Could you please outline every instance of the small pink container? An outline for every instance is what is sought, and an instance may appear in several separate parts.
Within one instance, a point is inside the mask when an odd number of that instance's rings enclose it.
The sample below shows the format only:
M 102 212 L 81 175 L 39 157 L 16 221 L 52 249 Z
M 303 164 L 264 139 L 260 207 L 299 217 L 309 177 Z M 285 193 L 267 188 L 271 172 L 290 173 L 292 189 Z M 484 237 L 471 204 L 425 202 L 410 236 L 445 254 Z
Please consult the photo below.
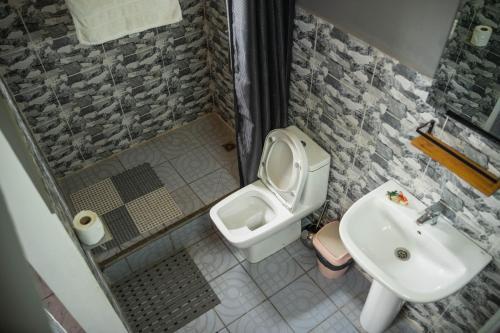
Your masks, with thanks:
M 329 279 L 338 278 L 342 276 L 353 262 L 352 258 L 345 248 L 339 234 L 339 221 L 334 221 L 327 224 L 317 232 L 313 239 L 313 244 L 316 250 L 317 256 L 318 267 L 323 276 Z

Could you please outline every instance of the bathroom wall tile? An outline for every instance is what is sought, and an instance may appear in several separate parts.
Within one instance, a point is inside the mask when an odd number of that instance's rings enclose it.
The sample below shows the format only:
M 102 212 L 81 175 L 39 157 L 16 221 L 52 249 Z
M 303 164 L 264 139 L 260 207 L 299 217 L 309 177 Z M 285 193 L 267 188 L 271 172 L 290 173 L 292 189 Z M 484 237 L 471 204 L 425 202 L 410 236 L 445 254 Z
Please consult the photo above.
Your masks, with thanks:
M 326 295 L 321 291 L 307 275 L 304 275 L 292 283 L 270 298 L 270 300 L 292 328 L 296 332 L 307 332 L 334 313 L 337 309 L 334 303 L 330 301 Z
M 345 275 L 336 280 L 327 279 L 322 275 L 317 267 L 316 267 L 307 273 L 314 281 L 330 298 L 336 305 L 340 308 L 361 294 L 368 292 L 371 283 L 356 269 L 353 267 L 349 269 Z
M 21 18 L 17 10 L 21 4 L 2 2 L 0 5 L 0 10 L 2 13 L 0 20 L 0 39 L 2 40 L 2 44 L 0 47 L 0 53 L 7 52 L 19 48 L 26 47 L 29 43 L 29 37 Z
M 174 246 L 176 250 L 184 249 L 196 243 L 202 239 L 210 235 L 214 232 L 214 228 L 213 223 L 208 213 L 207 213 L 191 221 L 187 224 L 175 230 L 171 234 L 171 238 Z
M 240 265 L 237 265 L 211 282 L 210 285 L 216 293 L 221 301 L 221 303 L 215 307 L 215 310 L 225 324 L 228 325 L 266 299 L 264 295 L 250 277 Z
M 7 80 L 12 91 L 26 98 L 17 102 L 24 105 L 31 102 L 32 126 L 65 130 L 64 142 L 53 148 L 48 145 L 54 140 L 38 141 L 57 175 L 64 175 L 128 148 L 135 143 L 139 143 L 157 136 L 169 129 L 197 118 L 199 114 L 212 111 L 212 92 L 209 88 L 208 46 L 204 31 L 209 22 L 204 17 L 205 3 L 188 0 L 182 0 L 183 20 L 177 24 L 156 28 L 126 36 L 100 45 L 90 46 L 81 45 L 76 38 L 72 20 L 64 1 L 52 0 L 41 3 L 22 2 L 2 5 L 5 15 L 0 21 L 0 33 L 6 42 L 0 49 L 0 73 Z M 56 96 L 40 94 L 36 96 L 29 92 L 47 84 Z M 23 32 L 17 9 L 23 18 L 33 41 L 28 43 L 27 32 Z M 223 71 L 224 82 L 219 86 L 228 88 L 231 76 Z M 225 20 L 223 15 L 213 20 L 218 29 Z M 226 37 L 223 33 L 213 41 L 221 41 Z M 58 103 L 62 106 L 62 112 L 56 112 Z M 217 12 L 224 6 L 215 6 Z
M 292 256 L 305 271 L 308 271 L 316 265 L 316 255 L 314 250 L 305 247 L 300 240 L 296 240 L 287 246 L 285 248 L 288 253 Z
M 287 324 L 269 301 L 266 301 L 256 307 L 239 319 L 230 325 L 228 329 L 232 332 L 247 332 L 260 333 L 258 332 L 280 333 L 293 332 L 291 328 Z
M 221 332 L 224 326 L 222 322 L 219 318 L 214 310 L 210 310 L 203 314 L 175 332 L 180 333 L 216 333 Z
M 207 205 L 221 198 L 235 190 L 239 188 L 239 184 L 231 175 L 226 169 L 221 168 L 193 182 L 189 185 L 193 190 L 200 198 Z
M 315 47 L 315 43 L 317 24 L 317 18 L 314 16 L 303 10 L 299 7 L 296 7 L 296 13 L 294 22 L 293 41 L 293 48 L 299 50 L 306 55 L 311 56 L 314 51 Z
M 349 320 L 343 315 L 341 311 L 337 311 L 331 316 L 326 320 L 316 327 L 310 332 L 314 333 L 356 333 L 358 332 Z
M 366 86 L 370 81 L 375 63 L 375 57 L 373 48 L 366 43 L 347 34 L 331 24 L 321 19 L 318 22 L 318 28 L 315 57 L 319 64 L 319 69 L 324 75 L 328 74 L 334 77 L 341 82 L 362 91 L 366 90 Z
M 182 216 L 186 216 L 202 208 L 205 205 L 201 201 L 189 186 L 185 186 L 178 189 L 172 192 L 171 194 L 174 200 L 184 215 Z
M 188 252 L 200 270 L 208 281 L 210 281 L 224 273 L 237 264 L 238 262 L 228 249 L 216 234 L 212 234 L 188 248 Z M 216 291 L 218 295 L 220 294 Z
M 151 47 L 137 50 L 135 53 L 120 55 L 120 57 L 111 63 L 110 67 L 113 78 L 115 84 L 120 84 L 124 82 L 128 82 L 130 86 L 136 86 L 141 85 L 145 82 L 160 78 L 162 74 L 163 62 L 161 51 L 162 50 L 153 46 Z
M 75 74 L 103 63 L 105 56 L 104 50 L 101 44 L 97 45 L 86 45 L 80 44 L 75 33 L 70 33 L 55 39 L 49 38 L 32 46 L 40 58 L 46 71 L 53 73 L 52 78 L 55 73 L 68 75 Z
M 172 165 L 174 166 L 177 171 L 183 178 L 188 184 L 202 177 L 221 167 L 214 158 L 210 154 L 204 147 L 200 147 L 194 149 L 179 157 L 171 160 Z
M 255 264 L 244 261 L 242 265 L 264 293 L 268 297 L 269 297 L 293 281 L 305 272 L 290 255 L 283 249 Z
M 24 22 L 30 34 L 31 39 L 38 41 L 50 38 L 54 39 L 63 36 L 69 32 L 74 31 L 74 28 L 72 19 L 63 0 L 49 0 L 51 1 L 33 3 L 28 2 L 19 9 Z
M 45 74 L 44 69 L 39 60 L 35 52 L 34 52 L 28 48 L 19 48 L 0 53 L 0 73 L 6 81 L 11 92 L 15 95 L 19 94 L 24 90 L 31 90 L 43 84 L 45 79 Z
M 138 251 L 134 252 L 126 258 L 127 261 L 132 271 L 136 271 L 147 267 L 153 264 L 157 261 L 166 256 L 173 254 L 174 250 L 172 243 L 168 234 L 154 241 L 149 243 Z

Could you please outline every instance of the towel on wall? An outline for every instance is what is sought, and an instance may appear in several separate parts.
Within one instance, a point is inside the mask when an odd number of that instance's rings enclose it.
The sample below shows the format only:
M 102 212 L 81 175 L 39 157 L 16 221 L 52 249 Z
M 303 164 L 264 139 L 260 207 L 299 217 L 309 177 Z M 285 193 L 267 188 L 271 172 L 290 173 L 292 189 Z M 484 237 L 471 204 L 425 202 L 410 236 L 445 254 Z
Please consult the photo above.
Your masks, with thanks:
M 99 44 L 134 33 L 160 26 L 179 22 L 182 18 L 181 8 L 178 0 L 66 0 L 75 25 L 76 33 L 80 43 L 87 45 Z

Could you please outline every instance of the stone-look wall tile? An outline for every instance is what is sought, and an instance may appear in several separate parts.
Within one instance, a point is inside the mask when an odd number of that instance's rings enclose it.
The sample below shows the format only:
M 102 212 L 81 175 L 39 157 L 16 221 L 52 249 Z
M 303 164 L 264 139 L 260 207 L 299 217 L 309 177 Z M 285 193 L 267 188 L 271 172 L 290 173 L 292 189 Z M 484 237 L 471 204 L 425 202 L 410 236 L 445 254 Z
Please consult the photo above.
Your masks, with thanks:
M 210 71 L 211 82 L 210 87 L 212 94 L 214 110 L 226 121 L 234 128 L 235 124 L 233 85 L 233 80 L 230 60 L 226 4 L 224 0 L 209 0 L 205 2 L 205 15 L 207 22 L 206 30 L 208 42 L 208 60 Z
M 463 1 L 457 15 L 458 22 L 454 33 L 447 43 L 439 65 L 430 101 L 436 107 L 444 110 L 457 112 L 464 116 L 470 121 L 480 126 L 484 124 L 497 102 L 494 91 L 500 79 L 500 36 L 497 29 L 499 25 L 498 18 L 498 3 L 494 0 L 479 1 Z M 474 27 L 481 24 L 493 27 L 493 33 L 487 46 L 483 47 L 476 47 L 469 43 Z
M 29 40 L 29 35 L 25 29 L 20 15 L 18 9 L 22 2 L 10 3 L 7 1 L 3 1 L 0 4 L 0 39 L 2 42 L 0 46 L 0 54 L 20 48 L 27 47 Z
M 423 331 L 440 331 L 468 332 L 477 329 L 498 309 L 500 289 L 498 279 L 500 248 L 497 244 L 500 240 L 500 193 L 486 197 L 413 147 L 410 142 L 416 135 L 416 127 L 432 119 L 437 121 L 435 133 L 499 175 L 500 147 L 459 124 L 440 115 L 427 101 L 432 80 L 402 65 L 396 60 L 298 8 L 295 25 L 289 108 L 289 121 L 303 130 L 332 156 L 328 194 L 330 218 L 339 218 L 357 200 L 389 179 L 394 179 L 406 187 L 427 205 L 442 199 L 447 208 L 445 215 L 450 218 L 454 226 L 465 233 L 496 259 L 461 291 L 438 302 L 426 304 L 407 304 L 403 310 L 405 315 L 417 322 Z M 473 316 L 477 308 L 478 316 Z
M 71 17 L 63 0 L 51 0 L 40 2 L 22 1 L 16 2 L 16 8 L 6 4 L 0 5 L 0 36 L 5 37 L 0 48 L 0 74 L 5 79 L 49 164 L 57 176 L 62 176 L 127 148 L 196 118 L 202 114 L 213 111 L 214 96 L 217 91 L 217 100 L 225 114 L 233 114 L 226 119 L 234 119 L 232 100 L 232 77 L 229 71 L 229 55 L 227 45 L 227 32 L 224 1 L 214 1 L 212 8 L 219 16 L 205 17 L 206 3 L 193 0 L 180 0 L 184 18 L 181 22 L 132 34 L 103 44 L 91 46 L 82 45 L 78 42 Z M 208 52 L 208 24 L 219 29 L 212 40 L 220 45 L 212 48 L 214 56 L 218 57 L 216 75 L 211 75 Z M 218 80 L 217 89 L 211 89 L 211 80 Z

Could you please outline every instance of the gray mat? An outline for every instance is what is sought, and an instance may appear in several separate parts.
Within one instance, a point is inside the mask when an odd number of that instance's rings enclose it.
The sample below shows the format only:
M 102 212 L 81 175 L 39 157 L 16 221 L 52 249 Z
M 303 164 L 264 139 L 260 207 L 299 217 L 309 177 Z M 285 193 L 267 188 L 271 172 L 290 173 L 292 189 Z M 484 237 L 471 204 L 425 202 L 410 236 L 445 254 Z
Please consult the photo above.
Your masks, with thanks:
M 159 188 L 164 185 L 148 162 L 140 165 L 114 176 L 111 179 L 116 189 L 125 204 Z
M 112 286 L 112 290 L 133 332 L 174 332 L 220 303 L 218 298 L 186 251 L 181 251 L 171 256 L 165 258 L 152 266 L 137 272 Z

